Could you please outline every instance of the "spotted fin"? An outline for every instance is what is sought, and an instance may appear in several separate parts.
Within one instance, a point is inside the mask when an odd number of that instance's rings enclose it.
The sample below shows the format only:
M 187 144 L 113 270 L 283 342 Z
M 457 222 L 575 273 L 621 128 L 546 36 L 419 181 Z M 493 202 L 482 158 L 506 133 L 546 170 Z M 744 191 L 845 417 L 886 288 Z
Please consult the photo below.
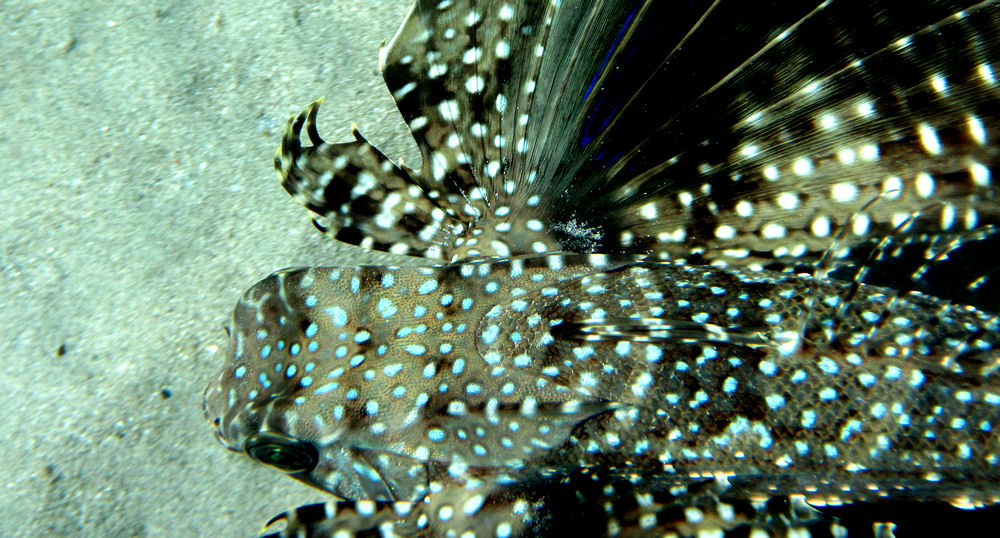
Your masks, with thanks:
M 384 49 L 381 65 L 388 86 L 417 142 L 424 162 L 418 171 L 395 166 L 362 139 L 346 144 L 323 144 L 314 127 L 315 107 L 291 122 L 275 165 L 287 190 L 328 221 L 323 225 L 339 240 L 372 248 L 434 259 L 452 260 L 480 254 L 499 255 L 558 250 L 523 213 L 509 220 L 513 228 L 500 227 L 506 210 L 496 194 L 517 183 L 504 180 L 513 147 L 526 144 L 524 125 L 518 125 L 517 100 L 514 93 L 502 94 L 516 86 L 522 89 L 536 76 L 541 58 L 534 53 L 547 42 L 547 23 L 557 8 L 557 3 L 533 2 L 487 14 L 478 11 L 475 2 L 418 2 L 388 47 Z M 314 147 L 302 148 L 298 141 L 304 122 Z M 488 219 L 491 230 L 505 238 L 482 236 L 481 220 Z M 413 239 L 394 229 L 393 216 L 400 227 L 420 230 Z M 521 198 L 521 205 L 538 207 L 541 198 Z M 369 211 L 353 211 L 355 204 L 371 207 Z M 344 163 L 345 167 L 331 170 L 330 164 Z M 497 140 L 501 125 L 507 136 Z M 361 152 L 376 155 L 375 160 L 361 156 Z M 519 237 L 518 244 L 511 244 L 510 237 Z
M 998 33 L 1000 10 L 993 2 L 942 2 L 854 5 L 783 2 L 763 15 L 746 3 L 692 2 L 683 7 L 651 1 L 501 3 L 421 0 L 385 51 L 381 62 L 385 78 L 424 158 L 418 171 L 395 165 L 362 139 L 346 144 L 325 144 L 315 132 L 315 108 L 291 124 L 277 166 L 286 188 L 328 221 L 324 226 L 340 241 L 441 260 L 550 251 L 654 253 L 658 256 L 788 268 L 815 263 L 841 228 L 853 222 L 842 247 L 870 244 L 890 232 L 900 217 L 935 201 L 951 218 L 922 218 L 907 234 L 961 231 L 998 223 L 992 170 L 1000 163 L 1000 155 L 990 143 L 1000 125 L 996 104 L 1000 96 L 991 62 L 1000 57 L 997 41 L 981 38 Z M 302 148 L 297 141 L 304 121 L 314 148 Z M 859 215 L 860 208 L 881 192 L 885 197 Z
M 285 189 L 316 215 L 314 222 L 319 229 L 341 242 L 381 251 L 438 258 L 442 256 L 441 247 L 449 244 L 450 238 L 461 234 L 469 219 L 446 211 L 447 207 L 422 187 L 415 172 L 393 162 L 372 145 L 354 128 L 355 142 L 330 145 L 324 142 L 318 133 L 315 122 L 320 101 L 316 101 L 300 115 L 290 120 L 275 162 Z M 300 138 L 303 126 L 313 146 L 301 147 Z
M 413 504 L 408 502 L 366 501 L 331 501 L 301 506 L 273 518 L 259 531 L 260 538 L 287 538 L 305 536 L 316 538 L 323 538 L 335 536 L 352 537 L 359 535 L 371 535 L 388 525 L 397 533 L 405 535 L 415 535 L 417 530 L 416 525 L 409 522 L 406 518 L 413 508 Z
M 838 3 L 804 4 L 796 1 L 764 14 L 740 13 L 737 4 L 715 3 L 685 36 L 684 50 L 668 55 L 663 68 L 646 82 L 654 112 L 640 118 L 637 109 L 620 126 L 635 129 L 651 123 L 649 138 L 634 147 L 622 147 L 621 165 L 647 171 L 631 180 L 632 189 L 658 204 L 647 213 L 657 219 L 636 229 L 673 225 L 679 239 L 678 257 L 692 247 L 705 249 L 704 258 L 776 266 L 791 263 L 811 264 L 851 215 L 857 215 L 841 246 L 848 247 L 881 238 L 896 224 L 895 219 L 936 201 L 960 218 L 941 221 L 932 213 L 909 233 L 965 228 L 961 215 L 971 214 L 973 227 L 996 221 L 992 182 L 987 180 L 997 155 L 984 133 L 996 130 L 996 94 L 989 60 L 996 57 L 994 42 L 981 47 L 982 36 L 996 33 L 973 28 L 996 26 L 997 7 L 968 1 L 969 10 L 953 16 L 959 3 L 892 4 L 883 2 L 862 6 Z M 691 83 L 672 84 L 684 67 L 693 74 Z M 703 40 L 726 34 L 725 44 L 716 49 Z M 858 216 L 859 210 L 880 192 L 886 195 Z M 669 158 L 658 162 L 656 148 L 670 148 Z M 942 62 L 938 54 L 945 49 L 956 61 Z M 628 215 L 615 215 L 613 209 L 607 218 L 627 222 Z M 596 165 L 581 176 L 601 175 Z
M 488 537 L 530 535 L 541 504 L 532 502 L 532 492 L 524 488 L 496 486 L 473 485 L 467 488 L 448 489 L 429 497 L 426 502 L 417 502 L 335 501 L 304 506 L 272 518 L 262 531 L 263 538 L 309 536 L 313 538 L 359 536 L 474 536 Z
M 273 518 L 265 528 L 263 538 L 310 536 L 315 538 L 369 535 L 392 536 L 397 535 L 495 537 L 577 535 L 582 536 L 711 536 L 732 533 L 759 537 L 810 536 L 877 536 L 892 537 L 891 533 L 872 532 L 872 528 L 842 523 L 815 510 L 797 496 L 776 496 L 767 500 L 750 501 L 725 497 L 725 482 L 710 480 L 668 490 L 650 491 L 641 484 L 585 471 L 565 477 L 547 479 L 526 488 L 522 485 L 452 490 L 423 503 L 350 502 L 336 501 L 304 506 Z

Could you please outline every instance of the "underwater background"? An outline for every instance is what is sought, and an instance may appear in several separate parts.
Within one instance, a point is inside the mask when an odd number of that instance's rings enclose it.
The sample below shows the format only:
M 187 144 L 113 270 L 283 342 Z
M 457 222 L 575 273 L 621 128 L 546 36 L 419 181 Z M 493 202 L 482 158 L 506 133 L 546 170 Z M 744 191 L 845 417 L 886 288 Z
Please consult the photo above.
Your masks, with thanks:
M 378 73 L 378 45 L 392 36 L 407 10 L 410 0 L 240 1 L 0 1 L 0 294 L 0 385 L 2 486 L 0 490 L 0 536 L 246 536 L 273 514 L 322 498 L 322 494 L 220 447 L 201 414 L 205 382 L 221 366 L 232 307 L 247 287 L 279 267 L 330 264 L 345 255 L 358 264 L 359 250 L 346 251 L 316 232 L 305 213 L 281 190 L 272 162 L 286 119 L 312 100 L 325 95 L 323 132 L 332 140 L 348 139 L 352 120 L 391 157 L 417 163 L 419 156 Z

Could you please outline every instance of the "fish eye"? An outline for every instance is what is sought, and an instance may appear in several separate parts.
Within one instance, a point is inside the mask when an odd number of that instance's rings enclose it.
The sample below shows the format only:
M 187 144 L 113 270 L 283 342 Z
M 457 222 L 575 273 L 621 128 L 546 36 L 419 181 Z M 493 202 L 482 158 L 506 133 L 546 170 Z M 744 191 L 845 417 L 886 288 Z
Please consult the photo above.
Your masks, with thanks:
M 283 472 L 290 473 L 308 472 L 314 468 L 318 461 L 318 452 L 312 444 L 282 435 L 269 432 L 262 432 L 249 437 L 244 445 L 244 450 L 247 455 L 258 462 L 275 468 Z

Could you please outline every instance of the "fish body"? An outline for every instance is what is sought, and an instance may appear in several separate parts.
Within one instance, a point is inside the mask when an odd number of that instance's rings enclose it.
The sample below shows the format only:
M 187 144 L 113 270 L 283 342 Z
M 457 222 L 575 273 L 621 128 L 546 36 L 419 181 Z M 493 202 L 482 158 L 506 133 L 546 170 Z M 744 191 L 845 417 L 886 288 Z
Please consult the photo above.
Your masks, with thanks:
M 317 132 L 318 102 L 290 121 L 274 164 L 286 190 L 313 212 L 318 228 L 340 242 L 423 259 L 415 265 L 318 267 L 281 270 L 251 288 L 236 306 L 226 363 L 206 392 L 205 413 L 224 445 L 342 499 L 293 511 L 277 519 L 294 532 L 509 536 L 562 532 L 626 535 L 740 532 L 842 534 L 859 530 L 811 507 L 884 501 L 980 507 L 1000 500 L 997 315 L 1000 290 L 993 280 L 1000 214 L 992 173 L 998 165 L 1000 2 L 773 2 L 763 11 L 739 2 L 564 1 L 558 2 L 420 1 L 381 56 L 383 75 L 424 157 L 417 170 L 390 160 L 355 131 L 354 142 L 328 144 Z
M 229 363 L 219 377 L 230 389 L 213 395 L 208 407 L 225 410 L 219 426 L 222 440 L 238 451 L 264 436 L 277 445 L 306 443 L 316 451 L 311 464 L 291 476 L 347 499 L 419 502 L 432 491 L 467 487 L 470 481 L 490 492 L 504 484 L 540 482 L 588 468 L 616 469 L 615 480 L 638 475 L 651 490 L 681 486 L 691 481 L 725 477 L 728 495 L 759 499 L 775 491 L 793 491 L 825 504 L 877 499 L 946 500 L 966 505 L 996 502 L 1000 493 L 1000 441 L 992 431 L 1000 419 L 1000 384 L 992 373 L 999 361 L 996 316 L 922 295 L 896 296 L 892 290 L 866 286 L 848 301 L 850 284 L 787 274 L 646 261 L 604 255 L 554 254 L 423 267 L 325 267 L 278 272 L 251 289 L 236 308 Z

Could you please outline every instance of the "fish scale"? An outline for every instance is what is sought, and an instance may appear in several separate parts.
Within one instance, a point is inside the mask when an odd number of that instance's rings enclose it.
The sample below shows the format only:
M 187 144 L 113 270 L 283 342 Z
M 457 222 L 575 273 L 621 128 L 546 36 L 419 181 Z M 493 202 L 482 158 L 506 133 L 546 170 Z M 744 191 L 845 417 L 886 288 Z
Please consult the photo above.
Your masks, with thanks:
M 297 509 L 272 520 L 283 532 L 509 536 L 569 532 L 613 535 L 739 533 L 835 535 L 885 533 L 887 528 L 835 519 L 810 507 L 887 500 L 975 507 L 998 502 L 998 442 L 992 430 L 1000 416 L 994 247 L 998 214 L 992 175 L 997 163 L 998 96 L 994 71 L 1000 52 L 1000 2 L 771 2 L 766 10 L 732 2 L 419 0 L 381 57 L 382 75 L 424 159 L 416 170 L 387 158 L 355 129 L 353 143 L 324 142 L 317 128 L 319 101 L 290 121 L 274 164 L 286 190 L 312 212 L 319 229 L 343 243 L 420 258 L 417 267 L 357 266 L 288 269 L 257 283 L 236 306 L 226 365 L 206 392 L 205 413 L 224 445 L 344 500 Z

